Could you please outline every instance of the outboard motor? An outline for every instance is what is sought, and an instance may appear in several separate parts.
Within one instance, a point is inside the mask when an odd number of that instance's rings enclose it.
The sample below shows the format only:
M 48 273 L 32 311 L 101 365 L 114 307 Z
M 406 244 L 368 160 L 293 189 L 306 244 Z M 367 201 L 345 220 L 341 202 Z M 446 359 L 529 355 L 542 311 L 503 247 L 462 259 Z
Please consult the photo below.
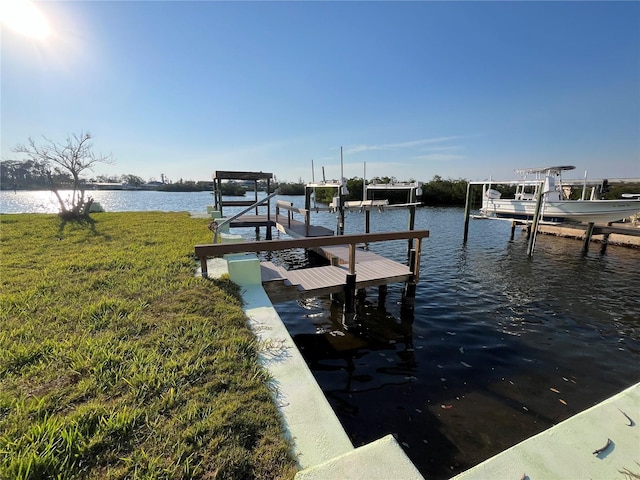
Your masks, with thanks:
M 610 191 L 610 189 L 608 179 L 604 179 L 600 187 L 600 197 L 604 196 L 604 195 Z

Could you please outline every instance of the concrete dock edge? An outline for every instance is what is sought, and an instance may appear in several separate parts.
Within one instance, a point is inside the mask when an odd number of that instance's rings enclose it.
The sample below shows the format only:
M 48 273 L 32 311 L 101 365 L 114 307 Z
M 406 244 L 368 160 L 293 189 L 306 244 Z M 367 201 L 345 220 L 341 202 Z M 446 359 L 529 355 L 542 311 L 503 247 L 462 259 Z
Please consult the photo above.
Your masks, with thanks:
M 452 480 L 517 479 L 609 479 L 640 478 L 640 427 L 637 423 L 640 419 L 640 383 L 534 436 L 456 476 Z

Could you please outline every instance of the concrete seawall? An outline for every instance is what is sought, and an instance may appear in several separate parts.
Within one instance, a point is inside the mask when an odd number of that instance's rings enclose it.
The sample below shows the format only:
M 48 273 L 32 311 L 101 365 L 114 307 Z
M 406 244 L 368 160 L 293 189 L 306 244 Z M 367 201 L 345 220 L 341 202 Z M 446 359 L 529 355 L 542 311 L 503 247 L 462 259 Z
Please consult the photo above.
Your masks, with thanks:
M 634 226 L 630 224 L 616 224 L 616 227 L 623 229 L 628 229 L 629 234 L 619 233 L 611 233 L 606 240 L 608 244 L 636 248 L 640 248 L 640 227 Z M 581 240 L 583 240 L 585 235 L 584 229 L 579 229 L 561 226 L 549 225 L 540 224 L 538 230 L 540 233 Z M 604 234 L 594 234 L 591 238 L 592 242 L 602 243 L 605 239 Z

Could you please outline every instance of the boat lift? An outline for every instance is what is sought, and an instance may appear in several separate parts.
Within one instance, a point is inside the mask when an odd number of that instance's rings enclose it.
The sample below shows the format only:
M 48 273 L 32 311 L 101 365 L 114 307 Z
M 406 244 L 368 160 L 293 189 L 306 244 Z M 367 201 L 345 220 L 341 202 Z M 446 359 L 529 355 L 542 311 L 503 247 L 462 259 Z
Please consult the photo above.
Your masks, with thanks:
M 466 245 L 468 238 L 469 218 L 474 218 L 503 220 L 512 222 L 511 239 L 513 241 L 515 229 L 518 224 L 527 226 L 528 241 L 527 255 L 531 257 L 534 251 L 536 238 L 540 224 L 559 225 L 555 222 L 543 221 L 546 197 L 557 192 L 558 200 L 566 200 L 570 197 L 572 187 L 582 186 L 581 202 L 586 199 L 587 186 L 591 186 L 590 200 L 596 200 L 598 196 L 606 192 L 611 184 L 618 183 L 640 183 L 640 179 L 593 179 L 588 181 L 586 171 L 583 179 L 577 180 L 562 180 L 558 178 L 556 182 L 551 183 L 552 178 L 547 174 L 554 173 L 559 176 L 560 172 L 574 169 L 573 165 L 553 167 L 536 168 L 516 170 L 516 173 L 525 175 L 524 179 L 503 181 L 499 180 L 473 181 L 468 183 L 465 205 L 465 213 L 463 241 Z M 516 186 L 515 200 L 535 200 L 536 204 L 532 220 L 525 220 L 518 218 L 500 217 L 492 217 L 488 215 L 471 216 L 472 186 L 482 185 L 482 197 L 493 198 L 499 198 L 500 192 L 492 189 L 492 185 L 503 185 Z M 606 235 L 602 250 L 603 254 L 606 247 L 606 239 L 613 230 L 609 227 L 594 227 L 593 221 L 586 224 L 582 253 L 587 254 L 591 236 L 597 232 Z M 635 198 L 640 196 L 635 194 L 626 194 L 623 198 Z M 530 181 L 525 177 L 529 174 L 535 174 L 536 178 Z

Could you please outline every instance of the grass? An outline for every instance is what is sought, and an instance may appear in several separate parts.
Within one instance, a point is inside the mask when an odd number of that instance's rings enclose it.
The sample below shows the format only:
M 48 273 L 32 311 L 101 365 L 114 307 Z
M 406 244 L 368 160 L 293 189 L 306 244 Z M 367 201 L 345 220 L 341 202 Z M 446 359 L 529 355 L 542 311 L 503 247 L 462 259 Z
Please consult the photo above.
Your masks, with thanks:
M 237 289 L 228 279 L 206 280 L 195 277 L 194 244 L 210 242 L 207 220 L 190 218 L 187 213 L 94 213 L 91 228 L 68 223 L 63 228 L 57 215 L 0 215 L 0 479 L 54 478 L 67 479 L 183 479 L 262 479 L 293 478 L 295 467 L 268 386 L 268 375 L 257 363 L 258 345 L 247 327 Z

